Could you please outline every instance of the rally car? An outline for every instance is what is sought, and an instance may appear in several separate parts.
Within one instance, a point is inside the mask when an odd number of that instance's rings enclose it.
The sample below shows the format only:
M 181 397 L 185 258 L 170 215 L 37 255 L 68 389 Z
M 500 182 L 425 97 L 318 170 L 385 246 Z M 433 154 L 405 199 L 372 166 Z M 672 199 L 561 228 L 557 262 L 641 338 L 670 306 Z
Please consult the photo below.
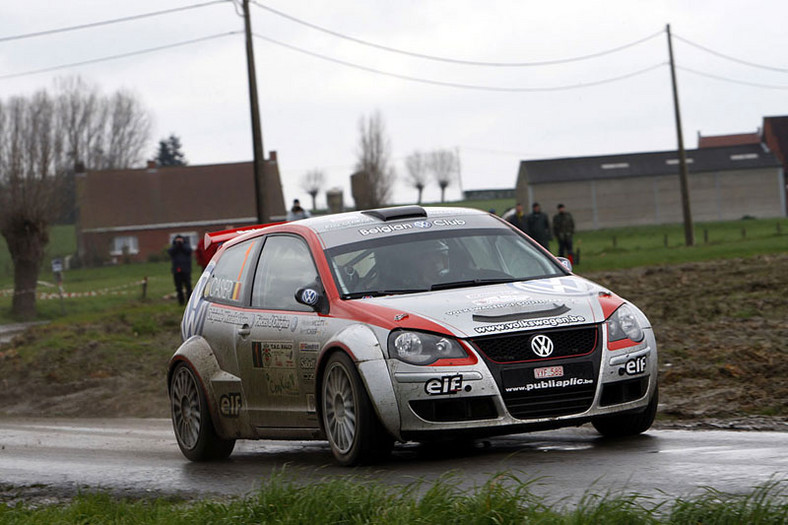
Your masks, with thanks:
M 199 280 L 185 310 L 181 326 L 183 342 L 169 363 L 168 382 L 172 419 L 178 444 L 185 457 L 196 461 L 229 457 L 237 439 L 327 439 L 337 462 L 347 465 L 371 462 L 388 454 L 395 442 L 464 439 L 591 423 L 604 436 L 641 434 L 651 426 L 657 409 L 657 349 L 651 323 L 637 307 L 598 285 L 573 274 L 568 260 L 558 259 L 504 220 L 479 210 L 407 206 L 316 217 L 227 235 Z

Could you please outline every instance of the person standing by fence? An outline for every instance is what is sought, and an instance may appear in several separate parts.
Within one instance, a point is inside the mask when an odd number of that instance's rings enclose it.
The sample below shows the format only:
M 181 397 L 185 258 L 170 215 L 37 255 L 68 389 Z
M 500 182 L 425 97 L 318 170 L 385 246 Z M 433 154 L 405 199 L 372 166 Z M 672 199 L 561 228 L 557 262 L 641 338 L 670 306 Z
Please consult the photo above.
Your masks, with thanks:
M 172 262 L 171 270 L 173 275 L 178 301 L 180 305 L 184 305 L 191 294 L 192 290 L 191 279 L 191 260 L 192 250 L 189 244 L 182 235 L 176 235 L 173 239 L 172 246 L 167 250 Z
M 567 212 L 563 204 L 557 204 L 558 213 L 553 218 L 553 232 L 558 242 L 558 255 L 562 257 L 566 256 L 574 264 L 573 237 L 575 225 L 571 213 Z

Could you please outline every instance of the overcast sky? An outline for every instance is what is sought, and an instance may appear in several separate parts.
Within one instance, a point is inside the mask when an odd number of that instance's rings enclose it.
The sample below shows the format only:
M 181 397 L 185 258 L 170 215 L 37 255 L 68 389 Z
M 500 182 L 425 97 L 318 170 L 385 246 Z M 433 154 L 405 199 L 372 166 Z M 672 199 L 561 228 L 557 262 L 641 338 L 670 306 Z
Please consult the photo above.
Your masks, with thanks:
M 393 197 L 396 203 L 413 202 L 416 192 L 406 184 L 404 158 L 415 150 L 456 149 L 461 157 L 462 189 L 513 188 L 520 160 L 667 150 L 677 145 L 665 28 L 669 22 L 674 38 L 683 126 L 686 147 L 696 148 L 698 131 L 708 135 L 757 131 L 764 116 L 788 115 L 788 3 L 783 0 L 604 1 L 448 0 L 335 0 L 322 2 L 262 0 L 251 9 L 265 151 L 277 150 L 286 200 L 310 200 L 299 184 L 306 170 L 325 170 L 329 187 L 343 188 L 347 205 L 352 205 L 348 178 L 355 164 L 359 118 L 381 111 L 399 178 Z M 3 0 L 0 19 L 0 99 L 53 87 L 55 78 L 78 75 L 107 93 L 120 89 L 133 91 L 155 119 L 148 157 L 154 157 L 158 140 L 172 133 L 179 136 L 190 165 L 252 160 L 252 149 L 242 20 L 230 0 L 154 17 L 31 38 L 10 37 L 205 3 L 209 0 L 137 0 L 128 3 L 105 0 Z M 497 67 L 430 60 L 379 48 L 470 62 L 534 64 L 599 54 L 645 39 L 638 44 L 591 59 L 527 67 Z M 224 36 L 178 47 L 41 73 L 28 72 L 171 45 L 216 35 Z M 432 182 L 425 191 L 426 201 L 439 199 L 439 188 Z M 460 198 L 459 184 L 447 192 L 448 199 Z M 369 69 L 430 82 L 420 82 L 377 73 Z M 728 60 L 696 46 L 746 62 Z M 444 84 L 487 87 L 483 89 L 452 87 Z M 614 82 L 593 84 L 619 77 L 627 77 Z M 698 72 L 728 79 L 707 78 Z

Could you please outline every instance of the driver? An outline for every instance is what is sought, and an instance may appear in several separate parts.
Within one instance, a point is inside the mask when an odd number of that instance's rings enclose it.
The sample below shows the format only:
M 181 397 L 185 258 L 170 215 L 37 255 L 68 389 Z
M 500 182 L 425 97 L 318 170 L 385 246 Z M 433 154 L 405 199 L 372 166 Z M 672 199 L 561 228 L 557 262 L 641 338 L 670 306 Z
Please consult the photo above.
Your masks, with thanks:
M 440 240 L 436 241 L 430 241 L 425 247 L 419 246 L 418 259 L 416 262 L 418 276 L 420 283 L 428 288 L 432 285 L 445 279 L 449 272 L 449 246 L 443 241 Z

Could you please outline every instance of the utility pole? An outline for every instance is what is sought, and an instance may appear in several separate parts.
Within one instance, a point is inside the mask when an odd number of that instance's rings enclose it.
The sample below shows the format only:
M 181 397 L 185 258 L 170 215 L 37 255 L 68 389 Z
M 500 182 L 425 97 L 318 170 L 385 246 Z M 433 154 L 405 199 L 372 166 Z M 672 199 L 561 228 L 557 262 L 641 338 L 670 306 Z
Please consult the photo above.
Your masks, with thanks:
M 264 167 L 265 163 L 257 90 L 254 55 L 252 39 L 251 21 L 249 11 L 249 0 L 243 0 L 243 11 L 245 30 L 247 64 L 252 130 L 254 161 L 254 181 L 257 221 L 261 224 L 269 222 L 269 214 L 266 208 Z
M 667 34 L 673 95 L 674 107 L 678 141 L 679 159 L 679 176 L 685 236 L 685 246 L 695 246 L 694 230 L 691 212 L 688 184 L 688 173 L 685 150 L 683 140 L 678 94 L 670 28 L 668 23 L 666 27 Z

